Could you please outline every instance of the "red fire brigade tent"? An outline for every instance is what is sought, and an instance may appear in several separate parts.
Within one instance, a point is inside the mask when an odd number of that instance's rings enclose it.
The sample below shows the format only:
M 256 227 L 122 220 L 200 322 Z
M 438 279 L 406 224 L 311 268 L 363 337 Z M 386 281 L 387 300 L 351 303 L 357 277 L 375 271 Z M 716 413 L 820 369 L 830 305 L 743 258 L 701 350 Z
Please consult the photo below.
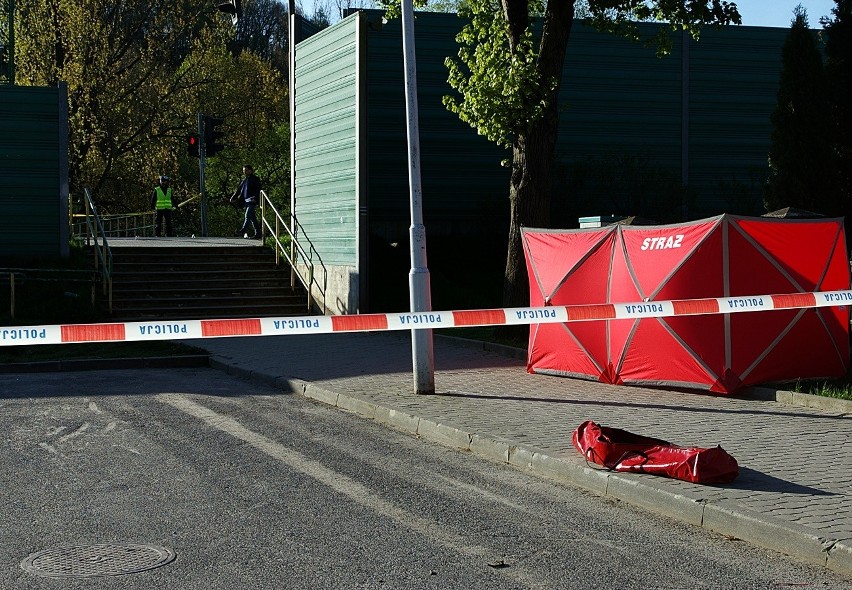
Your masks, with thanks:
M 724 215 L 694 222 L 660 226 L 615 226 L 574 230 L 524 229 L 522 235 L 530 281 L 530 303 L 532 307 L 801 293 L 850 289 L 850 271 L 842 219 L 771 219 Z M 846 306 L 709 315 L 560 323 L 531 325 L 527 368 L 529 372 L 586 378 L 608 383 L 682 386 L 729 394 L 749 385 L 802 378 L 832 377 L 846 374 L 849 362 L 849 312 Z

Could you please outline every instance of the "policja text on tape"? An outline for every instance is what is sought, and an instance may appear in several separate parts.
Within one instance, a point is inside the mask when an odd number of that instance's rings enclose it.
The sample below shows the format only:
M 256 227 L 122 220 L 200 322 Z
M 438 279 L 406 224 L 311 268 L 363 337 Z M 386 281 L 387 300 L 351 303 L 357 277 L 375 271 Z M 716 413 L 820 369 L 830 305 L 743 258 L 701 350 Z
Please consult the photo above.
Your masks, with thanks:
M 502 325 L 521 325 L 586 321 L 637 319 L 693 315 L 722 314 L 825 307 L 843 307 L 852 303 L 852 290 L 839 291 L 680 300 L 495 309 L 350 315 L 161 321 L 0 327 L 0 346 L 9 346 L 95 342 L 171 340 L 250 336 L 263 336 L 409 330 Z

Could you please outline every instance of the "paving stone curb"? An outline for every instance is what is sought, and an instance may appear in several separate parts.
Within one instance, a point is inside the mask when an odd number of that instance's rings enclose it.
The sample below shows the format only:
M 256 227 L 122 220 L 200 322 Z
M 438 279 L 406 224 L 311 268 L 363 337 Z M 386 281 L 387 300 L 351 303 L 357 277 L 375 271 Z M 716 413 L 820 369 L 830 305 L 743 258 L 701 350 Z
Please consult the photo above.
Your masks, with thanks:
M 852 417 L 852 400 L 848 400 L 823 396 L 808 394 L 765 387 L 753 387 L 746 391 L 746 395 L 754 399 L 759 399 L 771 401 L 775 401 L 779 403 L 801 407 L 805 407 L 846 414 Z

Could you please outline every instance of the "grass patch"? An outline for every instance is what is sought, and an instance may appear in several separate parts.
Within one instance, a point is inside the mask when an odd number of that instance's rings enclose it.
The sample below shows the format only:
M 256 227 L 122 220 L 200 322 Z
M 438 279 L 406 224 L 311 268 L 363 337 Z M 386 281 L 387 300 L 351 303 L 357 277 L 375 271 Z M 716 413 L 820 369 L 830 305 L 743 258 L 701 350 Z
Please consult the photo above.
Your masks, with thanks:
M 802 393 L 852 401 L 852 379 L 848 374 L 845 379 L 823 380 L 798 381 L 794 383 L 792 391 Z

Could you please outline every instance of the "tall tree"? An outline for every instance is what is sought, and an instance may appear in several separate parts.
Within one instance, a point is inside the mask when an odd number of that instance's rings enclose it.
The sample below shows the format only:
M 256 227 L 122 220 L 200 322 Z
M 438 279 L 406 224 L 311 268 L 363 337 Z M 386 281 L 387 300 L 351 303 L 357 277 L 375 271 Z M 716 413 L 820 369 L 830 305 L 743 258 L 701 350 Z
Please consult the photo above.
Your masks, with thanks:
M 226 118 L 227 150 L 209 162 L 211 180 L 237 173 L 246 159 L 275 179 L 286 173 L 264 162 L 280 159 L 280 137 L 287 137 L 286 85 L 270 63 L 273 57 L 268 51 L 273 41 L 254 48 L 243 47 L 236 57 L 225 49 L 235 33 L 232 23 L 211 5 L 190 0 L 34 0 L 18 4 L 19 57 L 18 84 L 54 85 L 60 81 L 67 82 L 69 98 L 69 174 L 73 194 L 87 187 L 92 188 L 103 212 L 113 213 L 146 210 L 152 184 L 157 173 L 182 176 L 172 183 L 183 196 L 197 193 L 198 163 L 186 157 L 185 136 L 197 128 L 197 112 Z M 261 17 L 247 20 L 242 28 L 263 34 L 269 21 Z M 246 5 L 258 15 L 263 7 L 271 18 L 276 12 L 265 0 Z M 253 146 L 276 146 L 263 154 Z M 219 165 L 232 171 L 218 173 Z
M 175 101 L 185 83 L 185 77 L 174 75 L 176 68 L 189 52 L 193 37 L 205 28 L 216 27 L 220 20 L 210 8 L 188 0 L 130 0 L 118 3 L 107 0 L 33 0 L 20 8 L 18 22 L 20 32 L 18 82 L 52 86 L 62 80 L 68 84 L 70 129 L 69 154 L 71 189 L 76 192 L 87 186 L 97 190 L 110 185 L 115 195 L 143 188 L 116 182 L 116 169 L 132 170 L 141 175 L 147 164 L 159 161 L 161 165 L 169 163 L 167 144 L 177 138 L 178 130 L 187 129 L 187 121 L 176 120 L 172 115 L 179 106 Z M 152 175 L 140 180 L 146 189 L 152 180 Z
M 288 62 L 287 46 L 288 42 L 288 25 L 286 4 L 276 0 L 254 0 L 243 3 L 243 14 L 236 25 L 236 33 L 229 43 L 231 50 L 235 54 L 242 50 L 248 50 L 270 63 L 282 73 L 286 73 Z
M 288 120 L 286 82 L 278 70 L 269 66 L 267 61 L 251 51 L 242 51 L 235 57 L 228 52 L 223 44 L 218 45 L 203 36 L 196 41 L 194 50 L 181 66 L 178 75 L 185 77 L 187 84 L 180 97 L 183 108 L 178 117 L 184 119 L 193 118 L 198 111 L 225 119 L 226 142 L 227 150 L 207 161 L 206 184 L 208 193 L 215 195 L 229 194 L 240 178 L 242 165 L 249 162 L 263 180 L 265 190 L 271 195 L 289 199 L 289 127 L 284 123 Z M 192 163 L 197 174 L 197 160 Z
M 773 129 L 768 159 L 770 171 L 763 198 L 768 211 L 790 206 L 824 214 L 833 214 L 832 166 L 831 145 L 828 140 L 830 125 L 826 80 L 815 33 L 810 30 L 806 10 L 799 4 L 795 9 L 790 31 L 782 50 L 782 68 L 777 96 L 777 105 L 771 116 Z
M 833 18 L 823 19 L 826 63 L 825 68 L 827 78 L 830 109 L 831 140 L 833 151 L 837 205 L 833 214 L 852 216 L 852 98 L 852 30 L 852 0 L 835 0 L 836 5 L 832 10 Z M 847 217 L 847 225 L 851 230 L 852 217 Z
M 481 134 L 511 151 L 506 163 L 510 168 L 510 221 L 503 299 L 506 306 L 519 306 L 528 301 L 528 286 L 520 235 L 522 226 L 549 227 L 559 112 L 558 96 L 567 47 L 575 16 L 585 15 L 599 29 L 635 39 L 639 38 L 638 21 L 660 21 L 659 34 L 655 37 L 659 51 L 664 53 L 670 44 L 670 30 L 687 30 L 697 39 L 702 25 L 740 23 L 740 17 L 735 4 L 719 0 L 463 0 L 459 14 L 471 20 L 456 37 L 461 47 L 457 59 L 448 59 L 449 81 L 461 96 L 447 98 L 446 105 Z

